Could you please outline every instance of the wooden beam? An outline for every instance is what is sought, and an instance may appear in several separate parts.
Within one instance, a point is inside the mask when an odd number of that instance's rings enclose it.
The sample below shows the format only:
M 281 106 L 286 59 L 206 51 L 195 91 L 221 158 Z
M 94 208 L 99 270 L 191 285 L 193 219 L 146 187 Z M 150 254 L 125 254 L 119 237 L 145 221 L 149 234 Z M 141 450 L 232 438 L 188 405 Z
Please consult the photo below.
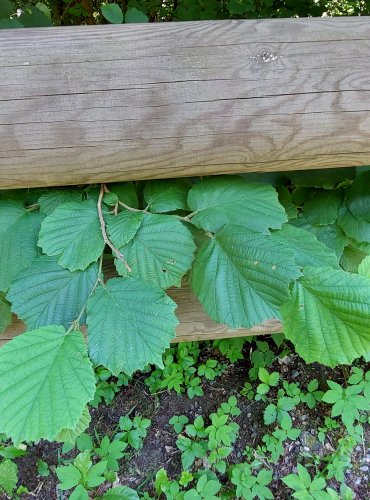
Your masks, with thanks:
M 13 188 L 78 184 L 254 171 L 267 171 L 365 165 L 370 163 L 370 19 L 365 17 L 343 18 L 243 20 L 134 25 L 0 30 L 0 188 Z
M 173 342 L 177 342 L 201 340 L 208 340 L 221 338 L 238 337 L 255 335 L 270 334 L 282 332 L 282 326 L 280 321 L 274 320 L 266 321 L 264 324 L 256 326 L 251 329 L 244 329 L 232 330 L 224 325 L 217 324 L 211 320 L 203 310 L 200 304 L 195 297 L 187 285 L 183 288 L 174 288 L 168 291 L 170 295 L 178 305 L 177 314 L 180 323 L 176 331 L 176 336 Z M 0 347 L 11 339 L 25 331 L 25 325 L 15 317 L 13 323 L 4 333 L 0 335 Z

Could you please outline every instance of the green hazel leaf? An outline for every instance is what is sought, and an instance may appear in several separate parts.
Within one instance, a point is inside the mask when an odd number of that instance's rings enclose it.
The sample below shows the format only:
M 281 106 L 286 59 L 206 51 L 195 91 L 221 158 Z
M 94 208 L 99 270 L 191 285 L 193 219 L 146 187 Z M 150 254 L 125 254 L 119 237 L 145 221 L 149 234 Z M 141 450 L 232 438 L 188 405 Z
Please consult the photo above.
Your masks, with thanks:
M 336 223 L 331 225 L 316 227 L 315 235 L 318 240 L 334 251 L 339 259 L 341 255 L 347 242 L 347 239 L 342 230 Z
M 191 186 L 190 182 L 186 179 L 177 179 L 175 180 L 171 179 L 169 180 L 158 180 L 148 181 L 145 186 L 144 193 L 144 198 L 149 207 L 150 211 L 159 213 L 168 212 L 179 210 L 188 210 L 187 199 L 188 193 Z
M 312 225 L 323 226 L 330 224 L 334 224 L 337 220 L 338 212 L 342 199 L 341 193 L 336 190 L 322 190 L 317 192 L 316 192 L 305 202 L 302 213 Z
M 313 268 L 307 267 L 303 276 L 293 285 L 292 296 L 291 300 L 284 304 L 281 309 L 283 319 L 285 336 L 293 342 L 298 353 L 307 362 L 319 362 L 328 366 L 333 367 L 339 364 L 349 364 L 356 358 L 364 354 L 370 350 L 370 281 L 363 277 L 327 267 Z
M 62 189 L 56 190 L 49 190 L 43 193 L 39 198 L 38 203 L 40 207 L 40 211 L 45 215 L 49 215 L 59 206 L 64 203 L 73 201 L 77 202 L 81 202 L 82 198 L 82 193 L 77 191 L 71 190 Z
M 300 216 L 296 219 L 289 221 L 289 224 L 300 229 L 306 230 L 316 236 L 317 240 L 318 240 L 336 253 L 338 260 L 341 256 L 343 251 L 346 244 L 347 244 L 348 240 L 340 226 L 337 224 L 333 224 L 325 226 L 314 226 L 310 224 L 306 218 Z
M 72 271 L 81 270 L 86 269 L 89 265 L 100 257 L 104 249 L 104 242 L 101 231 L 96 204 L 91 199 L 83 202 L 70 202 L 63 204 L 58 207 L 48 216 L 44 220 L 41 225 L 38 245 L 42 248 L 43 252 L 51 256 L 58 256 L 58 261 L 59 265 Z
M 149 21 L 148 17 L 145 13 L 140 10 L 139 10 L 134 7 L 127 9 L 125 16 L 125 22 L 128 23 L 145 23 Z
M 0 492 L 2 491 L 6 493 L 6 498 L 11 497 L 13 491 L 16 487 L 18 480 L 18 466 L 14 462 L 9 459 L 7 459 L 0 463 Z
M 293 202 L 292 199 L 292 195 L 290 191 L 283 185 L 281 185 L 277 187 L 278 197 L 280 203 L 284 208 L 287 214 L 289 220 L 290 219 L 296 219 L 298 214 L 298 210 L 296 206 Z
M 295 186 L 330 189 L 334 189 L 339 184 L 355 177 L 356 173 L 356 169 L 352 167 L 348 168 L 326 169 L 314 169 L 302 171 L 292 171 L 286 174 Z
M 119 183 L 109 184 L 108 188 L 110 192 L 116 194 L 120 201 L 129 206 L 133 208 L 138 208 L 139 204 L 135 185 L 131 182 L 127 182 L 125 183 Z
M 7 297 L 12 304 L 12 310 L 26 323 L 28 330 L 52 324 L 64 325 L 67 329 L 77 317 L 84 306 L 98 277 L 98 265 L 94 263 L 84 270 L 72 272 L 59 266 L 55 257 L 42 256 L 31 264 L 28 268 L 17 275 L 10 288 Z M 85 320 L 85 314 L 81 319 L 82 324 Z
M 9 302 L 5 299 L 5 294 L 1 292 L 0 293 L 0 333 L 4 331 L 10 324 L 12 320 L 12 317 L 11 310 Z
M 293 252 L 296 264 L 301 267 L 310 266 L 326 266 L 339 267 L 339 263 L 335 253 L 324 244 L 317 240 L 315 235 L 303 229 L 298 228 L 290 224 L 284 224 L 280 230 L 273 231 L 271 237 L 283 247 Z
M 0 201 L 0 262 L 4 263 L 0 267 L 0 291 L 7 291 L 11 282 L 18 273 L 29 266 L 34 259 L 38 256 L 39 252 L 37 248 L 37 239 L 42 217 L 37 211 L 27 211 L 21 202 L 15 201 Z
M 43 438 L 52 441 L 63 428 L 75 428 L 86 405 L 95 395 L 95 378 L 91 363 L 87 355 L 85 342 L 82 334 L 77 331 L 67 333 L 62 326 L 52 325 L 28 332 L 13 339 L 0 349 L 0 397 L 2 404 L 0 415 L 0 432 L 3 432 L 16 443 L 22 441 L 38 441 Z
M 134 238 L 126 245 L 121 247 L 120 251 L 124 256 L 132 270 L 131 275 L 156 284 L 165 289 L 174 286 L 181 286 L 181 279 L 190 268 L 194 258 L 195 246 L 192 235 L 188 228 L 174 216 L 151 214 L 145 214 L 141 225 Z M 123 276 L 129 274 L 122 261 L 116 259 L 115 263 L 118 273 Z
M 27 8 L 22 10 L 22 14 L 20 15 L 19 19 L 24 27 L 28 28 L 39 27 L 48 27 L 52 25 L 50 14 L 48 16 L 45 11 L 42 7 L 41 9 L 36 6 L 28 6 Z M 46 8 L 47 12 L 49 10 Z
M 72 428 L 65 428 L 61 429 L 55 437 L 55 441 L 74 444 L 79 436 L 87 429 L 91 421 L 91 417 L 87 406 L 85 406 L 79 419 L 76 425 Z
M 352 184 L 346 191 L 346 204 L 352 215 L 358 219 L 361 219 L 370 222 L 370 171 L 366 171 L 356 178 Z
M 125 210 L 115 215 L 107 214 L 105 218 L 108 236 L 112 244 L 117 247 L 121 247 L 129 242 L 136 234 L 144 217 L 144 212 L 136 212 Z
M 351 238 L 358 242 L 365 242 L 370 243 L 370 223 L 366 221 L 361 219 L 357 219 L 350 211 L 345 203 L 343 203 L 339 210 L 338 215 L 338 224 L 343 230 L 347 237 Z
M 276 191 L 271 185 L 249 182 L 239 177 L 226 177 L 215 177 L 206 179 L 194 185 L 188 194 L 188 203 L 190 210 L 197 212 L 191 220 L 196 226 L 211 232 L 217 231 L 226 224 L 232 224 L 244 226 L 255 231 L 266 232 L 268 228 L 280 228 L 287 218 L 284 208 L 280 205 Z
M 342 268 L 346 271 L 353 273 L 358 273 L 359 266 L 364 259 L 367 255 L 360 250 L 356 248 L 351 245 L 347 245 L 344 249 L 341 257 L 340 264 Z
M 109 23 L 116 24 L 122 24 L 123 22 L 123 13 L 121 8 L 118 4 L 114 3 L 110 3 L 108 4 L 102 4 L 101 6 L 101 10 L 104 17 Z
M 289 286 L 290 282 L 301 274 L 294 262 L 294 256 L 291 251 L 287 250 L 270 236 L 262 235 L 240 226 L 226 226 L 213 238 L 202 245 L 196 258 L 191 276 L 191 285 L 196 295 L 211 318 L 220 323 L 225 323 L 232 328 L 251 327 L 268 319 L 280 318 L 279 306 L 290 297 Z
M 123 371 L 129 375 L 151 363 L 163 368 L 162 355 L 175 335 L 175 328 L 178 323 L 175 313 L 177 305 L 159 287 L 132 277 L 126 278 L 115 278 L 108 281 L 105 286 L 99 286 L 89 300 L 87 308 L 88 341 L 90 356 L 96 364 L 102 364 L 116 375 Z
M 110 489 L 102 496 L 103 500 L 139 500 L 139 497 L 136 491 L 126 486 L 118 486 Z
M 370 278 L 370 255 L 369 255 L 363 259 L 358 268 L 358 273 L 362 276 L 369 278 Z

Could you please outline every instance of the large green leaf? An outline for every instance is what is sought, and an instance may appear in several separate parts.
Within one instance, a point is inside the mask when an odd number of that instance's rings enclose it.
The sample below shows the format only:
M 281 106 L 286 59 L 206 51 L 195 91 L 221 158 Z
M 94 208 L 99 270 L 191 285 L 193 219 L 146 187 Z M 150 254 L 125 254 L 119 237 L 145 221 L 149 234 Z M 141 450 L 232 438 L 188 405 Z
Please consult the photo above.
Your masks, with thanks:
M 9 291 L 7 297 L 12 304 L 12 309 L 26 324 L 28 329 L 34 329 L 44 325 L 56 324 L 68 327 L 75 320 L 86 303 L 90 293 L 96 281 L 98 273 L 98 266 L 95 262 L 85 270 L 72 272 L 59 266 L 55 257 L 43 256 L 34 261 L 30 267 L 18 274 Z M 84 322 L 84 315 L 80 321 Z
M 38 256 L 37 241 L 38 234 L 42 217 L 38 212 L 26 210 L 20 201 L 0 201 L 0 260 L 1 264 L 0 269 L 0 291 L 7 291 L 11 282 L 18 272 L 28 267 L 33 260 Z
M 354 359 L 370 351 L 370 280 L 357 275 L 326 267 L 318 268 L 306 268 L 304 275 L 295 283 L 293 287 L 291 300 L 284 304 L 281 309 L 286 337 L 293 342 L 298 353 L 308 362 L 318 362 L 333 367 L 339 364 L 351 363 Z
M 64 428 L 59 431 L 55 438 L 55 442 L 56 441 L 67 443 L 74 444 L 79 436 L 87 429 L 91 421 L 91 417 L 87 405 L 83 410 L 81 415 L 76 425 L 72 428 Z
M 102 253 L 104 248 L 104 242 L 101 232 L 97 209 L 94 200 L 90 200 L 82 202 L 68 202 L 57 207 L 50 215 L 46 217 L 42 223 L 40 232 L 39 245 L 47 255 L 54 256 L 58 256 L 58 262 L 61 266 L 70 270 L 70 271 L 83 270 L 90 264 L 98 259 Z
M 0 349 L 0 398 L 1 402 L 0 423 L 0 430 L 15 441 L 37 441 L 42 438 L 52 440 L 62 428 L 74 428 L 79 420 L 86 403 L 94 397 L 95 387 L 94 373 L 86 351 L 86 347 L 83 336 L 80 332 L 74 331 L 67 334 L 62 326 L 53 325 L 30 331 L 13 339 Z
M 40 197 L 38 201 L 40 207 L 40 211 L 46 215 L 50 215 L 57 207 L 64 203 L 71 202 L 71 201 L 80 202 L 82 199 L 82 193 L 74 190 L 60 189 L 56 189 L 54 190 L 49 190 L 43 193 Z
M 188 209 L 187 200 L 188 192 L 191 186 L 188 180 L 182 179 L 171 179 L 167 180 L 158 180 L 148 181 L 144 190 L 144 197 L 150 211 L 159 213 L 175 211 L 181 209 L 186 210 Z
M 338 223 L 342 228 L 347 237 L 351 238 L 359 242 L 365 242 L 370 243 L 370 223 L 362 219 L 356 218 L 350 211 L 345 203 L 343 203 L 339 210 L 338 215 Z
M 289 172 L 287 175 L 295 186 L 333 189 L 339 184 L 346 181 L 348 179 L 353 179 L 356 174 L 356 170 L 353 166 L 349 168 L 317 169 L 294 171 Z
M 358 268 L 358 273 L 363 276 L 369 278 L 370 278 L 370 255 L 369 255 L 364 258 L 364 259 L 360 264 Z
M 287 218 L 284 208 L 280 205 L 276 191 L 271 185 L 248 182 L 239 177 L 224 176 L 206 179 L 194 185 L 189 193 L 188 200 L 189 208 L 197 213 L 193 216 L 192 221 L 196 226 L 212 232 L 216 231 L 226 224 L 232 224 L 244 226 L 256 231 L 264 232 L 269 228 L 280 228 Z
M 273 232 L 271 237 L 282 245 L 281 246 L 289 249 L 294 253 L 296 262 L 300 267 L 311 266 L 330 266 L 337 267 L 339 266 L 338 259 L 334 251 L 330 249 L 323 243 L 317 240 L 314 234 L 294 226 L 289 223 L 284 225 L 281 229 Z
M 294 261 L 294 254 L 285 248 L 270 236 L 260 234 L 239 226 L 226 226 L 214 237 L 202 245 L 196 258 L 191 277 L 191 285 L 196 295 L 211 318 L 217 322 L 224 323 L 233 328 L 253 326 L 265 320 L 280 317 L 279 306 L 290 297 L 289 285 L 292 280 L 301 274 Z
M 338 258 L 340 257 L 342 253 L 347 242 L 347 239 L 342 230 L 337 224 L 332 224 L 325 226 L 315 227 L 316 230 L 314 234 L 318 240 L 334 251 Z
M 2 332 L 10 325 L 12 317 L 11 312 L 10 306 L 9 302 L 5 299 L 5 295 L 1 291 L 0 294 L 0 333 Z
M 351 244 L 345 247 L 340 260 L 340 264 L 342 268 L 346 271 L 353 273 L 357 273 L 359 266 L 364 259 L 368 255 L 362 251 Z
M 190 231 L 178 220 L 174 216 L 151 214 L 145 214 L 143 221 L 134 238 L 120 249 L 132 270 L 131 275 L 139 277 L 144 280 L 156 283 L 162 288 L 181 285 L 181 279 L 191 266 L 194 257 L 195 245 Z M 123 276 L 127 275 L 127 270 L 122 262 L 116 258 L 115 262 L 118 273 Z
M 175 335 L 175 328 L 178 323 L 175 313 L 176 305 L 159 287 L 132 277 L 126 278 L 116 278 L 109 280 L 105 286 L 98 287 L 88 302 L 87 310 L 88 342 L 90 355 L 95 363 L 103 365 L 116 374 L 123 371 L 129 375 L 150 363 L 162 367 L 162 354 Z
M 139 204 L 135 185 L 131 182 L 127 182 L 123 183 L 114 183 L 109 185 L 109 191 L 117 196 L 120 201 L 129 206 L 133 208 L 138 208 Z
M 350 211 L 354 217 L 370 222 L 370 171 L 366 171 L 359 175 L 350 187 L 346 192 L 346 203 Z
M 303 209 L 303 214 L 312 225 L 323 226 L 336 223 L 339 207 L 343 198 L 338 190 L 322 190 L 314 193 L 305 203 Z
M 144 212 L 136 212 L 125 210 L 115 215 L 107 214 L 105 218 L 107 226 L 107 232 L 110 240 L 116 247 L 120 247 L 126 244 L 134 237 L 137 232 L 144 217 Z

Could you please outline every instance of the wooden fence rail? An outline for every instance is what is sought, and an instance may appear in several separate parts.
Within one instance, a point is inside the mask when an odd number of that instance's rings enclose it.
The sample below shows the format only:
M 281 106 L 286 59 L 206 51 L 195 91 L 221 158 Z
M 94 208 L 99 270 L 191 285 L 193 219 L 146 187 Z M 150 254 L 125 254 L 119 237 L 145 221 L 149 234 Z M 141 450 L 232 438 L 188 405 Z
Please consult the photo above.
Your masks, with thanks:
M 0 30 L 0 189 L 200 175 L 249 171 L 283 170 L 362 165 L 370 164 L 370 18 L 346 18 L 254 20 L 145 24 L 109 26 L 48 28 L 20 30 Z

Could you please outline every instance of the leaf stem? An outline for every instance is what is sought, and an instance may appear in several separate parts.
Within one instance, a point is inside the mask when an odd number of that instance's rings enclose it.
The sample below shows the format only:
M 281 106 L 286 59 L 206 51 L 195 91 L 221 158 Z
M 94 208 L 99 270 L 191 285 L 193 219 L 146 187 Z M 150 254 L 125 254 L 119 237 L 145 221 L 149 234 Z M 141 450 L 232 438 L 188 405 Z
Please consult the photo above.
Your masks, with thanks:
M 97 278 L 89 294 L 89 296 L 87 300 L 83 306 L 75 320 L 71 323 L 71 325 L 67 331 L 67 334 L 74 330 L 79 329 L 80 323 L 80 321 L 86 309 L 88 301 L 96 289 L 99 283 L 103 283 L 102 277 L 102 273 L 103 257 L 104 255 L 103 252 L 99 260 L 99 266 L 98 271 Z
M 130 211 L 137 212 L 149 213 L 147 209 L 137 209 L 129 206 L 119 200 L 118 203 L 121 206 L 126 209 Z
M 109 247 L 119 260 L 121 260 L 128 272 L 133 271 L 125 259 L 123 255 L 110 241 L 107 235 L 106 228 L 102 210 L 102 202 L 104 194 L 107 190 L 105 184 L 101 184 L 101 186 L 97 206 L 98 212 L 101 230 L 104 242 Z

